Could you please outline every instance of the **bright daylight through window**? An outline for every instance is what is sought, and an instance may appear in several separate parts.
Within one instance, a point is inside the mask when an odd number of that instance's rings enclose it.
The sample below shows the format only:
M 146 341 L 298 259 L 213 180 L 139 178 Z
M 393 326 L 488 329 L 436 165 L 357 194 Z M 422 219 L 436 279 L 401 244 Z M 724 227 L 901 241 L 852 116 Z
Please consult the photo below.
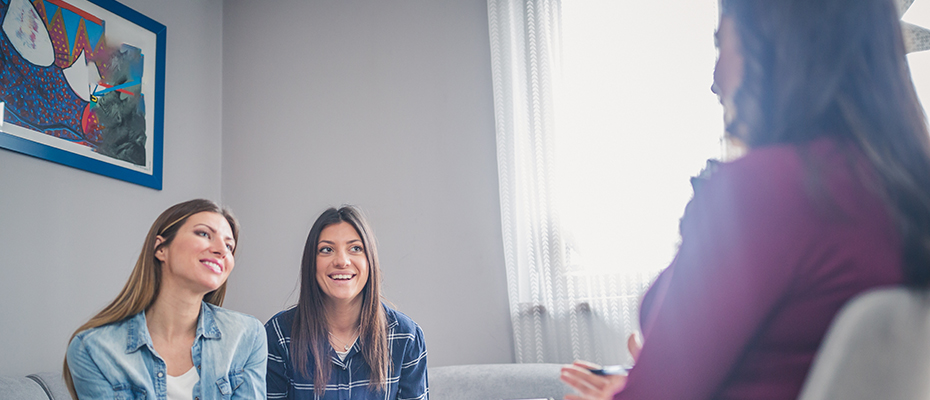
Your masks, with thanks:
M 563 71 L 557 96 L 557 179 L 560 215 L 568 251 L 569 270 L 576 274 L 619 274 L 644 273 L 651 276 L 669 264 L 679 243 L 678 221 L 692 193 L 689 178 L 699 173 L 707 159 L 722 157 L 722 109 L 710 89 L 716 53 L 713 41 L 717 18 L 716 2 L 686 0 L 643 2 L 593 1 L 563 2 L 562 55 Z
M 622 2 L 607 0 L 562 2 L 562 71 L 557 99 L 557 182 L 561 221 L 566 241 L 569 268 L 575 275 L 643 273 L 653 275 L 669 264 L 679 243 L 678 221 L 692 193 L 688 178 L 699 173 L 707 159 L 725 157 L 721 109 L 710 89 L 716 52 L 711 36 L 717 21 L 717 8 L 713 1 Z M 919 52 L 908 55 L 915 84 L 926 108 L 930 95 L 930 52 Z M 930 26 L 930 1 L 915 1 L 902 19 L 918 26 Z
M 919 51 L 908 54 L 908 62 L 917 93 L 926 114 L 930 103 L 930 51 Z M 903 16 L 901 21 L 925 28 L 930 28 L 930 1 L 924 0 L 918 0 L 913 2 Z

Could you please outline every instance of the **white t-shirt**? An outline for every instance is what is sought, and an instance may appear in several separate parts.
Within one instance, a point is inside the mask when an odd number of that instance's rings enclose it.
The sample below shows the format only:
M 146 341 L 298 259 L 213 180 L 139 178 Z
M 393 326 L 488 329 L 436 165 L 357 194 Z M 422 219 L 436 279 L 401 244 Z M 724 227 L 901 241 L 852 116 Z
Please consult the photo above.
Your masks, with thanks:
M 193 400 L 193 388 L 200 378 L 195 366 L 180 376 L 174 377 L 166 374 L 167 400 Z

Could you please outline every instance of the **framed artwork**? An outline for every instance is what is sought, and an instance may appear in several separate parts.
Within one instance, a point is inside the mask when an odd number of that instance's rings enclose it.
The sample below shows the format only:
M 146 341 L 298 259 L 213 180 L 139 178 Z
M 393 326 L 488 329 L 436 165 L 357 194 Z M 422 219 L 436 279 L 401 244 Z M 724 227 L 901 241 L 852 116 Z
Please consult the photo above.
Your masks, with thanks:
M 166 27 L 155 21 L 113 0 L 0 0 L 0 147 L 66 165 L 160 190 L 162 186 L 162 169 Z

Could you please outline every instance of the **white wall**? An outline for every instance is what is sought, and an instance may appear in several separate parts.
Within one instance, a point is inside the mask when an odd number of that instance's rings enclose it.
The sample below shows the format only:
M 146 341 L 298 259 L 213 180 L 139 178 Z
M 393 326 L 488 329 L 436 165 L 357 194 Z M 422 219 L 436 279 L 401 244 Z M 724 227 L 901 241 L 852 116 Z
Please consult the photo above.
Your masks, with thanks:
M 167 26 L 164 189 L 159 191 L 0 149 L 0 375 L 29 373 L 60 369 L 65 348 L 72 332 L 115 296 L 125 282 L 137 256 L 148 228 L 160 212 L 172 204 L 195 197 L 204 197 L 219 200 L 221 193 L 222 2 L 218 0 L 120 0 L 125 4 Z
M 20 375 L 59 368 L 70 333 L 115 296 L 129 275 L 149 225 L 165 207 L 197 196 L 220 200 L 233 207 L 244 227 L 226 306 L 266 319 L 295 300 L 300 254 L 312 220 L 327 206 L 353 202 L 367 211 L 379 240 L 386 298 L 422 325 L 430 348 L 430 366 L 513 361 L 513 343 L 508 311 L 500 229 L 486 5 L 485 0 L 321 1 L 121 0 L 125 4 L 167 26 L 167 53 L 164 190 L 158 191 L 0 149 L 0 375 Z
M 378 238 L 387 299 L 418 322 L 425 331 L 431 366 L 471 363 L 512 362 L 514 356 L 503 262 L 497 177 L 486 0 L 418 0 L 274 1 L 228 0 L 224 3 L 223 196 L 240 218 L 244 228 L 226 305 L 265 319 L 296 301 L 300 257 L 309 227 L 325 207 L 349 203 L 361 206 L 368 215 Z

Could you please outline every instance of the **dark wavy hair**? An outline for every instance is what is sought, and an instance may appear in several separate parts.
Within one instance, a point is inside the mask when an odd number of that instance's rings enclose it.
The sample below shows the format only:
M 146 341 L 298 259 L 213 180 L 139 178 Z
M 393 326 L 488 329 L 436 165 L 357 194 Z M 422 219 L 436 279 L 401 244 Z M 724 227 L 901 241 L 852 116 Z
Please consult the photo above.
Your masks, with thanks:
M 930 287 L 930 143 L 924 114 L 911 81 L 897 8 L 891 0 L 722 0 L 721 14 L 734 22 L 744 59 L 744 74 L 741 86 L 734 94 L 735 117 L 727 128 L 728 134 L 751 147 L 779 144 L 802 144 L 823 137 L 831 137 L 838 143 L 864 155 L 872 168 L 876 189 L 883 198 L 902 236 L 905 283 L 914 287 Z
M 367 282 L 361 293 L 363 297 L 360 320 L 359 339 L 363 344 L 360 348 L 364 359 L 371 369 L 369 388 L 373 390 L 385 390 L 391 367 L 387 338 L 387 320 L 381 301 L 381 273 L 374 235 L 362 213 L 352 205 L 339 208 L 329 208 L 318 217 L 311 228 L 305 244 L 300 273 L 300 293 L 292 326 L 290 348 L 291 361 L 296 372 L 305 377 L 310 377 L 309 363 L 314 363 L 313 377 L 314 391 L 321 396 L 331 375 L 330 347 L 328 336 L 329 330 L 324 311 L 324 295 L 316 279 L 316 259 L 321 232 L 328 226 L 344 222 L 350 224 L 356 231 L 361 239 L 369 266 L 369 274 Z

